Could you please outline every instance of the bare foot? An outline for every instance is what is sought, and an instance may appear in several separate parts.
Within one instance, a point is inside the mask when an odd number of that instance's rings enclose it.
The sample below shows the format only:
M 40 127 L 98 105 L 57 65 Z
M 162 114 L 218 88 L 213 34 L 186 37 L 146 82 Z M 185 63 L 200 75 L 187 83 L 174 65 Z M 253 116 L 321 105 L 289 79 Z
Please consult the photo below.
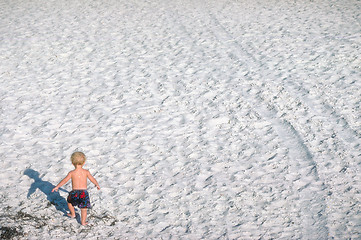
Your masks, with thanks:
M 80 224 L 84 226 L 85 226 L 89 223 L 87 222 L 83 223 Z
M 75 218 L 75 215 L 71 215 L 71 213 L 68 213 L 67 216 L 69 216 L 71 218 Z

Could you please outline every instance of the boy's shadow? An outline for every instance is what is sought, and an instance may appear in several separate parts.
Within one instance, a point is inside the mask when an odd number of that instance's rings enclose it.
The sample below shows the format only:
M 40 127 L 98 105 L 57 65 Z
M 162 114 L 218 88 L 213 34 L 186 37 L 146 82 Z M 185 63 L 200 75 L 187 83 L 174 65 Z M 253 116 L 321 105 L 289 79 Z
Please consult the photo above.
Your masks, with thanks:
M 49 182 L 45 181 L 44 181 L 40 178 L 40 174 L 36 171 L 31 169 L 27 169 L 24 171 L 24 175 L 26 175 L 34 180 L 34 181 L 31 185 L 27 195 L 27 199 L 28 198 L 38 189 L 42 191 L 47 197 L 47 200 L 53 205 L 54 205 L 57 210 L 63 212 L 66 216 L 68 207 L 67 206 L 67 202 L 64 198 L 60 196 L 59 192 L 51 192 L 52 190 L 55 186 Z M 66 192 L 69 192 L 61 188 L 59 190 Z

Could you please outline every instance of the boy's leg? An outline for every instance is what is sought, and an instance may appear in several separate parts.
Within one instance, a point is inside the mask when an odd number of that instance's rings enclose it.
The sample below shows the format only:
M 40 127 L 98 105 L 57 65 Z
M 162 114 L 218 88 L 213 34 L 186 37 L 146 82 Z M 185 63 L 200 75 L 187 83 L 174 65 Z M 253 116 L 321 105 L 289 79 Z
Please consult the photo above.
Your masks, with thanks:
M 81 223 L 82 225 L 86 225 L 87 224 L 86 220 L 87 216 L 87 208 L 81 208 Z
M 71 203 L 68 203 L 68 207 L 70 211 L 70 214 L 67 215 L 73 218 L 75 217 L 75 210 Z

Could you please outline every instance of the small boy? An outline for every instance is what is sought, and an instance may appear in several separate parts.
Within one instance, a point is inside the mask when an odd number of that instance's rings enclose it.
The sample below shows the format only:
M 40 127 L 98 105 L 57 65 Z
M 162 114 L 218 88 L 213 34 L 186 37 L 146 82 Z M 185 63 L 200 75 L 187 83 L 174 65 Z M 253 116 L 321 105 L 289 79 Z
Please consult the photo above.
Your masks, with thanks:
M 74 206 L 78 206 L 81 210 L 81 225 L 87 225 L 86 219 L 87 215 L 87 208 L 91 208 L 91 206 L 88 192 L 87 191 L 87 179 L 94 183 L 98 190 L 100 190 L 100 187 L 98 183 L 88 170 L 83 169 L 86 159 L 85 154 L 81 152 L 74 152 L 71 156 L 71 161 L 75 168 L 75 170 L 69 172 L 67 176 L 52 190 L 52 192 L 56 191 L 71 179 L 72 181 L 72 190 L 69 194 L 67 199 L 69 211 L 71 212 L 67 215 L 72 218 L 75 218 L 75 211 Z

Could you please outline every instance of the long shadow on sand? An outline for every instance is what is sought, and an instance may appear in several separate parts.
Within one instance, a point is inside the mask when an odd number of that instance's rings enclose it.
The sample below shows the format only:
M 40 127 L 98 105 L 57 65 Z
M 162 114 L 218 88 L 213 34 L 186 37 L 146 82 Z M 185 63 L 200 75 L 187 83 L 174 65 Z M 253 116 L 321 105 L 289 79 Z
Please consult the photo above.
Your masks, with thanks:
M 56 207 L 57 210 L 63 212 L 65 216 L 67 213 L 68 208 L 67 206 L 67 202 L 64 198 L 60 196 L 59 192 L 51 192 L 52 190 L 55 186 L 49 182 L 45 181 L 43 181 L 40 177 L 40 173 L 32 169 L 27 169 L 24 171 L 24 175 L 26 175 L 34 180 L 34 181 L 31 185 L 27 195 L 28 198 L 38 189 L 44 193 L 47 197 L 47 200 Z M 66 192 L 68 192 L 67 191 L 60 188 L 59 190 Z

